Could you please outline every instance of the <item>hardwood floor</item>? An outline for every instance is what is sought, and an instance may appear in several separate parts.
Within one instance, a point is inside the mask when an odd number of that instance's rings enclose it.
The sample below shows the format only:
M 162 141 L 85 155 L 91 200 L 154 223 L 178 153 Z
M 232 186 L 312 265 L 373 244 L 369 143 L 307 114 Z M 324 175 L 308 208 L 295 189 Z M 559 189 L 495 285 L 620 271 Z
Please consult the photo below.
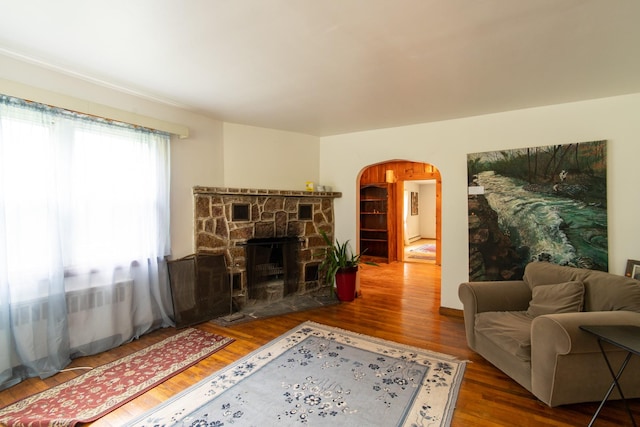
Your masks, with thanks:
M 250 322 L 227 328 L 208 322 L 198 325 L 197 328 L 236 338 L 235 342 L 206 359 L 96 421 L 93 426 L 118 426 L 143 413 L 219 369 L 254 350 L 304 321 L 309 320 L 452 355 L 468 362 L 452 423 L 452 426 L 586 426 L 597 407 L 597 403 L 579 404 L 556 408 L 549 408 L 516 383 L 469 349 L 466 344 L 462 317 L 439 315 L 440 290 L 440 268 L 432 264 L 418 263 L 394 263 L 378 267 L 364 266 L 361 275 L 362 296 L 352 302 Z M 151 333 L 134 342 L 98 355 L 74 360 L 71 366 L 98 366 L 124 356 L 176 333 L 175 329 L 169 328 Z M 0 407 L 82 374 L 82 370 L 61 373 L 45 380 L 30 379 L 0 393 Z M 608 402 L 595 426 L 617 426 L 631 424 L 621 402 Z M 630 402 L 635 416 L 640 418 L 640 399 Z

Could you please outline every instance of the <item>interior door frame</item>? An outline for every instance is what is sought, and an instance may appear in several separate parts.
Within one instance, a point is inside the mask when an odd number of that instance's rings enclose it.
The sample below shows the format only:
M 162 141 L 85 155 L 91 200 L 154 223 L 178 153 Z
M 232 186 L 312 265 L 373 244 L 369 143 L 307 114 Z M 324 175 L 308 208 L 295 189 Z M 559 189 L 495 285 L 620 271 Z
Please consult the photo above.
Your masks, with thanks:
M 403 196 L 398 198 L 396 206 L 397 212 L 398 212 L 396 216 L 397 220 L 396 228 L 397 232 L 396 234 L 398 240 L 397 245 L 398 255 L 397 259 L 406 262 L 404 255 L 404 244 L 406 236 L 405 237 L 404 219 L 402 214 L 404 210 L 404 184 L 407 181 L 420 181 L 425 180 L 422 178 L 413 178 L 396 182 L 398 194 L 402 194 Z M 430 179 L 434 179 L 436 188 L 435 200 L 436 210 L 435 226 L 436 232 L 436 258 L 435 263 L 440 266 L 441 264 L 441 208 L 441 180 L 439 178 L 427 178 Z
M 440 267 L 442 256 L 441 234 L 442 228 L 442 182 L 440 172 L 435 166 L 428 163 L 399 160 L 393 160 L 367 166 L 362 171 L 358 179 L 358 185 L 362 185 L 362 178 L 365 174 L 373 181 L 386 182 L 393 188 L 392 193 L 396 195 L 394 202 L 389 208 L 393 205 L 395 221 L 395 258 L 390 253 L 390 258 L 404 263 L 404 231 L 403 220 L 404 186 L 404 181 L 435 180 L 436 184 L 436 198 L 435 202 L 436 208 L 436 264 Z M 357 210 L 357 218 L 360 218 L 360 204 L 358 197 Z

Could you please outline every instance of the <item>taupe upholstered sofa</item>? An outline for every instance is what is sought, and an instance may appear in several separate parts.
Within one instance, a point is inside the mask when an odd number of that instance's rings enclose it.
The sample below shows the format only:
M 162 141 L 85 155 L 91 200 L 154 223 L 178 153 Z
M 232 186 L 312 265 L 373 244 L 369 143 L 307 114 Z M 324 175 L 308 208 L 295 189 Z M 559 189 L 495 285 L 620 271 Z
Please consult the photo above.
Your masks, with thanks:
M 526 266 L 523 281 L 478 282 L 462 283 L 459 287 L 459 297 L 463 304 L 466 335 L 468 346 L 512 378 L 549 406 L 602 400 L 612 380 L 595 337 L 579 329 L 580 325 L 640 325 L 640 281 L 599 271 L 560 266 L 545 262 L 533 262 Z M 620 381 L 626 398 L 640 397 L 640 357 L 633 356 Z M 605 343 L 605 348 L 615 370 L 621 364 L 626 352 Z M 615 390 L 610 399 L 619 399 L 619 394 Z

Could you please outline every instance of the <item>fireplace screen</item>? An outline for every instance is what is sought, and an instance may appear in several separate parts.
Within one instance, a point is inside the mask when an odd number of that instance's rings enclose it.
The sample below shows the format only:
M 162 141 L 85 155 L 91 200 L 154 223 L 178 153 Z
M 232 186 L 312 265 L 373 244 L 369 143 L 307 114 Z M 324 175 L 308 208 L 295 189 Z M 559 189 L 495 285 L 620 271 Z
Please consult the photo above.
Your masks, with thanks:
M 176 327 L 180 328 L 199 323 L 224 315 L 231 314 L 231 288 L 224 255 L 204 254 L 194 254 L 168 263 L 170 283 Z

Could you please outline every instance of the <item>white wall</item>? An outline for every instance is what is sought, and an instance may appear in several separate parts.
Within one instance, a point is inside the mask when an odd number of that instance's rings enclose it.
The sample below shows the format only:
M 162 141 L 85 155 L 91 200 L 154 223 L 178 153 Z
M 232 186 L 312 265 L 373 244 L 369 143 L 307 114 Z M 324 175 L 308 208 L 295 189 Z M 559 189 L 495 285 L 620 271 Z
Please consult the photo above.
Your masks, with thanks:
M 405 197 L 407 198 L 405 201 L 406 208 L 405 217 L 405 244 L 407 244 L 406 239 L 410 239 L 421 235 L 420 226 L 422 212 L 419 205 L 419 215 L 415 216 L 411 214 L 411 192 L 420 192 L 420 185 L 410 181 L 405 181 L 404 184 Z M 419 202 L 421 202 L 420 195 L 419 195 Z
M 640 222 L 635 218 L 640 210 L 640 198 L 637 187 L 640 177 L 637 161 L 640 157 L 640 121 L 637 114 L 640 110 L 640 94 L 630 95 L 439 122 L 347 134 L 320 138 L 320 178 L 343 193 L 343 197 L 335 200 L 337 239 L 356 241 L 356 190 L 358 173 L 368 165 L 396 159 L 430 163 L 440 170 L 442 178 L 442 280 L 441 307 L 461 308 L 457 293 L 458 284 L 468 279 L 468 243 L 466 153 L 597 140 L 608 140 L 608 206 L 609 230 L 609 264 L 611 273 L 623 274 L 627 258 L 640 259 L 640 246 L 636 243 L 640 232 Z
M 225 167 L 224 178 L 225 186 L 233 187 L 287 190 L 305 190 L 306 180 L 318 183 L 319 175 L 319 138 L 297 133 L 228 123 L 224 123 L 224 163 Z
M 422 238 L 436 239 L 436 184 L 435 183 L 423 184 L 419 185 L 419 204 L 420 226 L 420 234 Z

